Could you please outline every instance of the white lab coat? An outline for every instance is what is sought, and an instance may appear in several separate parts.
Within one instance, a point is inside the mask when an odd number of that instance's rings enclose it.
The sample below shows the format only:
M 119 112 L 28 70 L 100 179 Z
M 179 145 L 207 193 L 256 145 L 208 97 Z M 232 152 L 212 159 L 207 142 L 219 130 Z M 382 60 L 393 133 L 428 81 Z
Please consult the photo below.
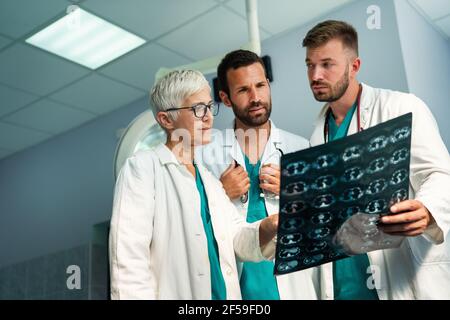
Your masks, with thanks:
M 450 219 L 450 156 L 439 134 L 438 127 L 430 111 L 423 101 L 411 94 L 372 88 L 363 84 L 361 100 L 361 126 L 366 129 L 409 112 L 413 112 L 410 175 L 410 198 L 419 200 L 426 206 L 437 222 L 430 226 L 423 235 L 415 237 L 406 237 L 400 248 L 374 251 L 368 253 L 371 265 L 375 267 L 375 277 L 378 269 L 382 287 L 376 290 L 380 299 L 450 299 L 450 249 L 448 236 Z M 321 299 L 333 299 L 333 283 L 332 262 L 320 266 L 321 280 Z M 327 104 L 321 111 L 315 126 L 310 142 L 312 146 L 324 144 L 324 122 Z M 357 113 L 355 112 L 349 128 L 348 134 L 353 134 L 357 132 Z
M 178 162 L 175 156 L 166 146 L 161 144 L 154 149 L 140 152 L 128 159 L 122 169 L 116 184 L 110 234 L 110 244 L 111 294 L 112 299 L 211 299 L 210 269 L 206 237 L 200 213 L 200 198 L 194 178 L 186 168 Z M 202 166 L 198 166 L 207 196 L 213 228 L 220 255 L 219 259 L 227 291 L 227 299 L 241 299 L 239 283 L 235 257 L 245 260 L 260 261 L 265 258 L 259 247 L 259 223 L 248 224 L 239 215 L 227 196 L 220 182 Z M 274 254 L 275 242 L 271 241 L 263 250 L 269 259 Z
M 212 137 L 212 142 L 196 149 L 196 160 L 199 161 L 207 168 L 208 168 L 218 179 L 234 160 L 245 170 L 246 167 L 243 153 L 235 137 L 233 122 L 230 128 L 217 133 Z M 317 268 L 312 268 L 304 271 L 300 271 L 285 275 L 281 275 L 276 277 L 281 300 L 317 299 L 319 273 Z M 307 140 L 301 137 L 277 128 L 271 120 L 271 130 L 269 138 L 261 158 L 261 166 L 271 163 L 279 165 L 281 153 L 279 149 L 285 154 L 308 148 L 309 144 Z M 265 198 L 265 203 L 268 214 L 271 215 L 279 212 L 279 199 L 273 199 Z M 248 202 L 242 203 L 239 199 L 232 201 L 241 215 L 245 220 L 247 216 Z M 240 272 L 242 268 L 241 262 L 238 266 Z

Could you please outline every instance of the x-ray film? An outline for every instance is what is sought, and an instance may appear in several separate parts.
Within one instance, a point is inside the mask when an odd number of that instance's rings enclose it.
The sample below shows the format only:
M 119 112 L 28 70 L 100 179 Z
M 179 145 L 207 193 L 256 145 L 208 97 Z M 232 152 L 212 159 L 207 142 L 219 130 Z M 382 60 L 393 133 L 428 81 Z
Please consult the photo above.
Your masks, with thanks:
M 378 228 L 380 217 L 389 213 L 390 206 L 408 198 L 412 112 L 355 134 L 325 144 L 282 156 L 281 165 L 280 211 L 274 274 L 284 274 L 301 270 L 351 256 L 375 250 L 398 247 L 404 237 L 387 235 Z

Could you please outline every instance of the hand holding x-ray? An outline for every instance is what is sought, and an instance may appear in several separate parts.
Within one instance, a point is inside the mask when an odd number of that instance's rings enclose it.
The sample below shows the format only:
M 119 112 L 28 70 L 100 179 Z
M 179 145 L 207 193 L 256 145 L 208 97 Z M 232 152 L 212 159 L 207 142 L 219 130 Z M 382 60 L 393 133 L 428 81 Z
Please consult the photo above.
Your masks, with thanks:
M 341 248 L 346 255 L 353 255 L 360 254 L 375 250 L 399 247 L 404 238 L 403 236 L 390 235 L 382 231 L 379 227 L 380 215 L 378 214 L 357 213 L 344 222 L 337 231 L 333 239 L 334 245 Z

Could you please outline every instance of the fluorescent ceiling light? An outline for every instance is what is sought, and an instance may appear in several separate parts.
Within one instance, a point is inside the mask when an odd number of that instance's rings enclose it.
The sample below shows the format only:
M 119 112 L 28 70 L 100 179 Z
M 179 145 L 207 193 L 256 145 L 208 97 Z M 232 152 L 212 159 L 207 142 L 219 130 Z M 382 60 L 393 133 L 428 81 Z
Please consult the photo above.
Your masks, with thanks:
M 52 24 L 27 39 L 26 42 L 60 56 L 90 68 L 95 69 L 136 48 L 147 41 L 80 8 L 76 7 L 77 8 Z

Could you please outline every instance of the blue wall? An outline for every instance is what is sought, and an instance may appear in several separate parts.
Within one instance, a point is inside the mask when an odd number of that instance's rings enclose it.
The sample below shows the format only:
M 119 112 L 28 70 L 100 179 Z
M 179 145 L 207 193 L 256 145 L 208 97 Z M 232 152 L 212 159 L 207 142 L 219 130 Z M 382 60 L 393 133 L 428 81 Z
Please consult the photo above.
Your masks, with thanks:
M 9 264 L 88 243 L 90 239 L 93 225 L 108 219 L 111 215 L 113 184 L 113 158 L 117 142 L 116 133 L 117 129 L 124 127 L 137 115 L 148 107 L 148 99 L 144 98 L 74 130 L 0 161 L 0 266 Z
M 274 80 L 271 84 L 273 105 L 272 118 L 277 126 L 308 138 L 312 132 L 314 122 L 322 104 L 315 101 L 309 87 L 305 64 L 305 49 L 300 45 L 308 30 L 320 21 L 330 19 L 343 20 L 349 22 L 357 29 L 359 36 L 359 46 L 362 63 L 359 80 L 372 86 L 404 91 L 408 90 L 400 43 L 394 6 L 392 0 L 382 0 L 375 3 L 380 7 L 382 26 L 380 30 L 369 30 L 366 25 L 366 21 L 369 16 L 366 12 L 368 6 L 372 5 L 374 1 L 358 1 L 313 21 L 299 28 L 285 32 L 269 39 L 262 44 L 262 55 L 267 55 L 271 57 Z M 225 107 L 221 108 L 220 115 L 215 121 L 215 127 L 224 128 L 228 126 L 233 117 L 232 111 Z
M 405 0 L 395 0 L 395 6 L 397 14 L 400 38 L 407 78 L 409 92 L 413 93 L 425 101 L 434 115 L 438 123 L 442 137 L 448 148 L 450 145 L 450 126 L 448 126 L 450 99 L 450 42 L 435 29 Z

